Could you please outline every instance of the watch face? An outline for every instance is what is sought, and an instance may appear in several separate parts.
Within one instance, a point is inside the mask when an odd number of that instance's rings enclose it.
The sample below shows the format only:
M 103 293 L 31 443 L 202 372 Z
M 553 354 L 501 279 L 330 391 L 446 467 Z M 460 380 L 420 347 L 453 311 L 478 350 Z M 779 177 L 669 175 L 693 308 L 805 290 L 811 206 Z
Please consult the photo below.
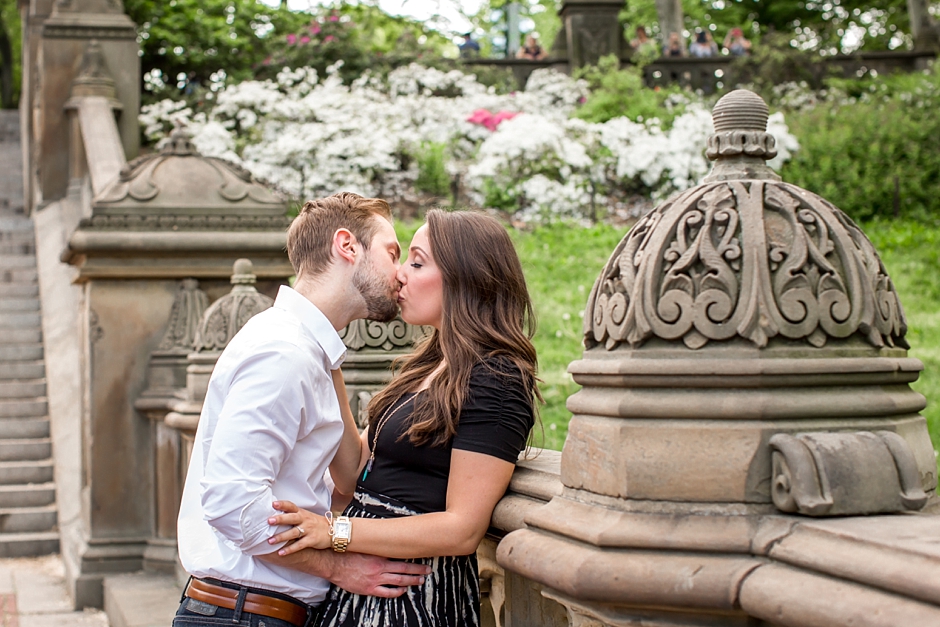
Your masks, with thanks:
M 351 528 L 351 523 L 348 521 L 335 521 L 334 524 L 334 535 L 337 537 L 343 537 L 348 538 L 350 534 Z

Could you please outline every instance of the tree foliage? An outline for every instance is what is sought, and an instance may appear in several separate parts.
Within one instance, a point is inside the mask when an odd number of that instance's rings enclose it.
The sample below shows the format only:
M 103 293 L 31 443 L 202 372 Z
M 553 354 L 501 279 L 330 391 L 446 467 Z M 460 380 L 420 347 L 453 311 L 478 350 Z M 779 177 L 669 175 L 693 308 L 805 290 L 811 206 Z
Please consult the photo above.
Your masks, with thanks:
M 17 108 L 21 86 L 21 22 L 16 0 L 0 0 L 0 104 L 6 109 Z
M 686 28 L 690 33 L 698 28 L 711 30 L 719 42 L 733 27 L 742 27 L 747 36 L 757 40 L 769 33 L 786 33 L 792 47 L 826 54 L 849 53 L 859 50 L 884 50 L 910 47 L 912 43 L 906 0 L 753 0 L 682 0 Z M 658 24 L 655 0 L 631 0 L 621 14 L 621 20 L 630 28 L 643 24 L 655 35 L 661 35 Z M 936 10 L 940 3 L 932 2 Z
M 125 10 L 137 24 L 145 89 L 155 96 L 167 96 L 175 90 L 191 91 L 214 82 L 272 77 L 283 67 L 313 67 L 322 73 L 330 64 L 343 60 L 342 75 L 348 79 L 359 75 L 366 69 L 381 70 L 420 59 L 425 63 L 442 56 L 451 43 L 442 35 L 413 20 L 388 15 L 371 2 L 348 3 L 344 1 L 328 7 L 317 7 L 308 12 L 292 11 L 284 7 L 270 7 L 257 0 L 125 0 Z

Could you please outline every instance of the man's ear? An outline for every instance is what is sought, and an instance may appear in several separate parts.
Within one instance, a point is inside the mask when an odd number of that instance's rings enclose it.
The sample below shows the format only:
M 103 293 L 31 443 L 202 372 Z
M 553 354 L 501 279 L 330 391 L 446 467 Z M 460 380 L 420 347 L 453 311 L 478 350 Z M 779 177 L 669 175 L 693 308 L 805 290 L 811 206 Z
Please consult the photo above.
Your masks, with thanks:
M 356 256 L 360 254 L 361 248 L 355 235 L 345 228 L 340 228 L 333 234 L 332 253 L 339 260 L 345 260 L 354 265 L 356 260 Z

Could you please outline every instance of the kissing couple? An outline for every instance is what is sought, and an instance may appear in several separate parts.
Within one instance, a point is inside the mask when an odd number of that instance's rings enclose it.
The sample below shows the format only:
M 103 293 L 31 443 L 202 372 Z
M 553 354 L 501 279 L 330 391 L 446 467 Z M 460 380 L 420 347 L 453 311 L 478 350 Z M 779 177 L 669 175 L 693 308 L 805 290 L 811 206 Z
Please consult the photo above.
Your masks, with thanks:
M 431 210 L 411 241 L 404 264 L 387 202 L 346 192 L 306 203 L 287 231 L 287 251 L 297 277 L 293 287 L 282 286 L 272 307 L 249 320 L 222 353 L 211 376 L 196 435 L 179 515 L 178 540 L 180 559 L 190 577 L 172 627 L 204 627 L 475 626 L 480 624 L 479 579 L 475 553 L 537 417 L 536 354 L 532 342 L 534 314 L 518 255 L 505 228 L 495 218 L 472 212 Z M 368 403 L 369 425 L 360 436 L 351 413 L 341 370 L 347 350 L 337 332 L 360 317 L 387 323 L 400 312 L 404 322 L 434 329 L 397 368 L 393 380 Z

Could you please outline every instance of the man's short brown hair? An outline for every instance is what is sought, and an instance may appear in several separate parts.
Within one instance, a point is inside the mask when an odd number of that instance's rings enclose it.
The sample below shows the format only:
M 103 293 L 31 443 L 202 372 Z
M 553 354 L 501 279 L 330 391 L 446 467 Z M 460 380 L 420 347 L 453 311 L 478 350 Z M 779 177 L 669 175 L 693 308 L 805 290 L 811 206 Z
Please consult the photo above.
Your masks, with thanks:
M 391 212 L 387 201 L 376 198 L 366 198 L 351 192 L 341 192 L 321 199 L 307 201 L 288 229 L 287 238 L 287 250 L 290 261 L 298 278 L 302 274 L 310 277 L 318 275 L 327 269 L 331 261 L 332 237 L 339 228 L 346 228 L 354 235 L 364 248 L 368 249 L 378 227 L 373 216 L 379 216 L 391 221 Z

